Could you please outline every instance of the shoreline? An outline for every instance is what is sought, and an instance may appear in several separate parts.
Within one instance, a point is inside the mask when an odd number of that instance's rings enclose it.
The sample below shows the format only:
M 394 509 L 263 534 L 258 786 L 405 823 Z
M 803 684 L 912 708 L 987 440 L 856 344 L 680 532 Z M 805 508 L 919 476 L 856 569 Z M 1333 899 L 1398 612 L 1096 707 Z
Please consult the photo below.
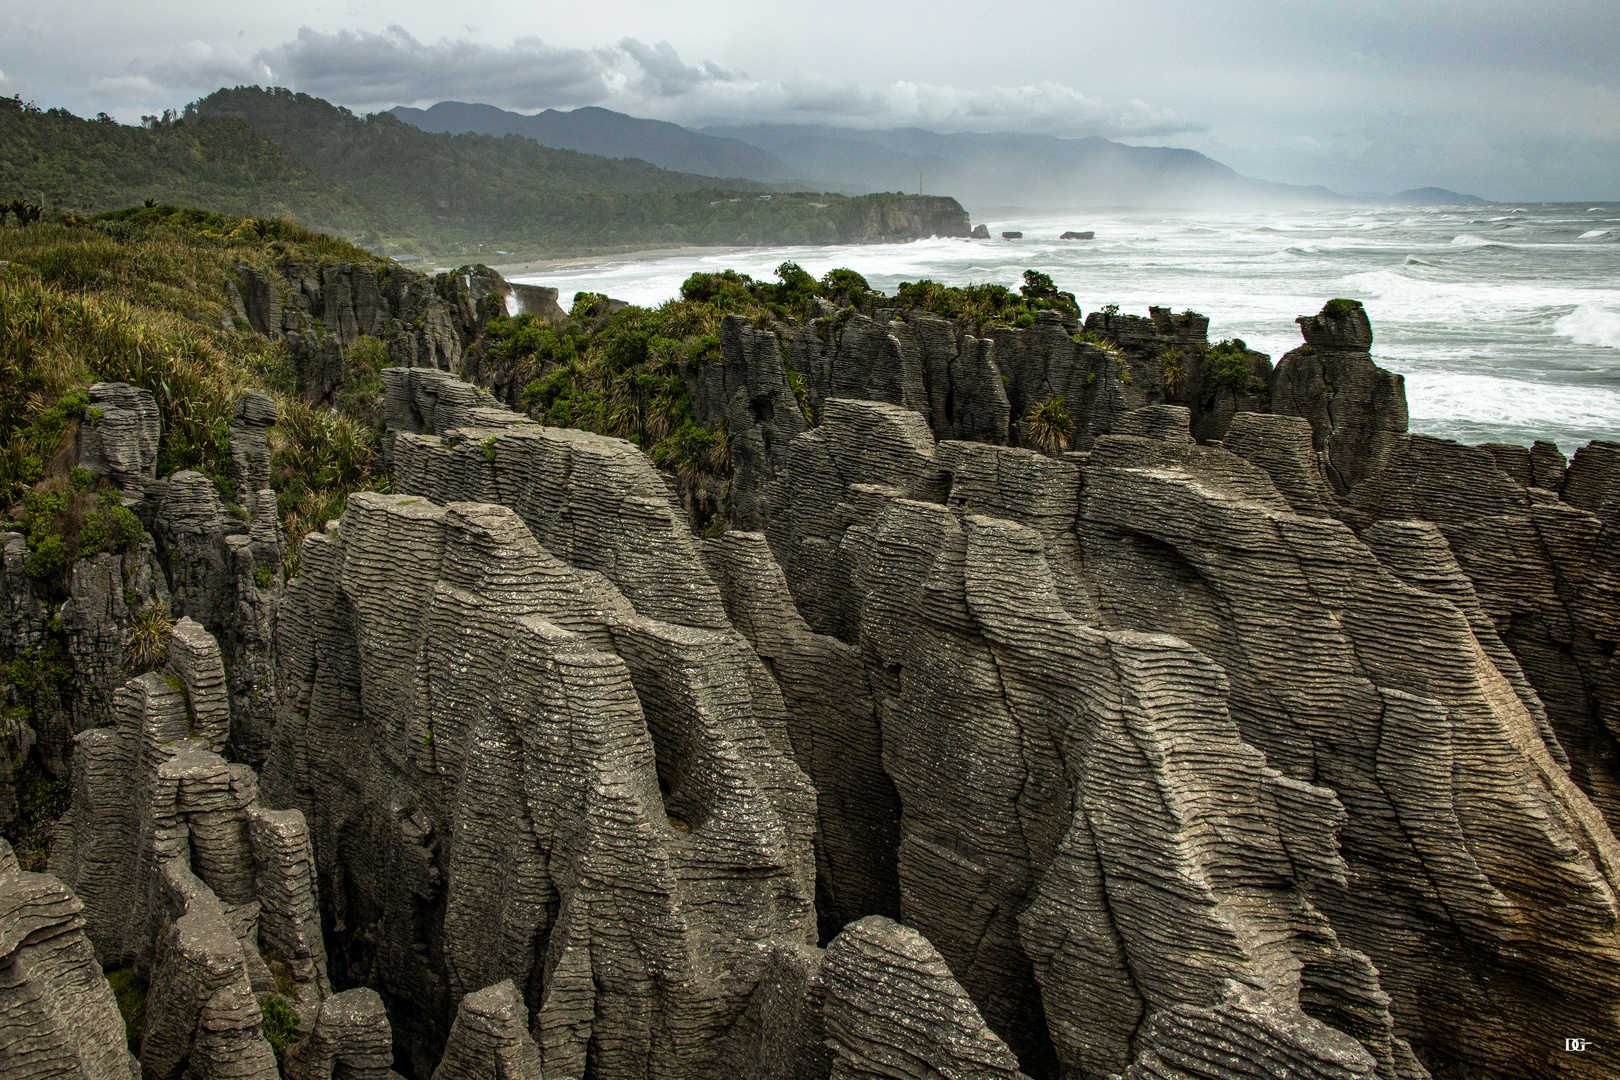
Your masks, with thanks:
M 623 263 L 652 261 L 661 259 L 708 255 L 719 255 L 758 250 L 758 246 L 687 246 L 659 248 L 581 256 L 545 258 L 516 263 L 490 264 L 491 268 L 508 280 L 521 276 L 618 265 Z

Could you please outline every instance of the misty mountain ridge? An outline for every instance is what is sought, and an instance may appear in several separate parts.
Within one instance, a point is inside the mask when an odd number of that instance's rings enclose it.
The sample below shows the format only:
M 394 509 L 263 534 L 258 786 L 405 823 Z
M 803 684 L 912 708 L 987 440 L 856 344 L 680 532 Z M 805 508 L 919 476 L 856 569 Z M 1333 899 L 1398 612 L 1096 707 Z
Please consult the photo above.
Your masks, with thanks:
M 490 105 L 443 101 L 425 110 L 400 106 L 388 111 L 403 121 L 430 133 L 507 135 L 512 134 L 529 137 L 545 146 L 612 158 L 637 158 L 670 170 L 716 177 L 733 177 L 768 183 L 795 180 L 793 171 L 769 152 L 741 140 L 702 134 L 669 122 L 639 118 L 591 105 L 566 112 L 552 109 L 531 115 L 507 111 Z
M 1429 186 L 1401 191 L 1388 199 L 1393 202 L 1399 204 L 1440 206 L 1445 205 L 1488 205 L 1490 201 L 1473 195 L 1461 193 L 1438 187 Z M 1366 198 L 1375 199 L 1380 197 L 1373 195 Z
M 527 115 L 485 105 L 446 101 L 425 109 L 395 107 L 393 115 L 426 131 L 450 133 L 519 134 L 554 147 L 618 158 L 636 157 L 667 169 L 716 176 L 731 176 L 783 188 L 813 189 L 855 194 L 877 191 L 918 191 L 953 195 L 968 206 L 1050 209 L 1090 206 L 1154 208 L 1199 206 L 1306 207 L 1368 201 L 1436 205 L 1476 204 L 1484 200 L 1436 188 L 1411 189 L 1394 196 L 1345 196 L 1323 187 L 1276 183 L 1244 176 L 1199 152 L 1185 148 L 1134 146 L 1095 136 L 1073 139 L 1018 133 L 942 133 L 920 128 L 867 129 L 785 124 L 714 126 L 696 130 L 594 107 Z

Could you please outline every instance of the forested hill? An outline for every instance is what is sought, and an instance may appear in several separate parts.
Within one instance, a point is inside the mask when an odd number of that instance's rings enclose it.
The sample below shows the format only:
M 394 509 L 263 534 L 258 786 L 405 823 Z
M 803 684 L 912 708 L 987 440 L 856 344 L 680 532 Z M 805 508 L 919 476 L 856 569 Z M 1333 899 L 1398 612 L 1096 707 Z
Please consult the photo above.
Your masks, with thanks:
M 217 91 L 187 107 L 187 116 L 237 119 L 290 153 L 324 177 L 357 190 L 371 188 L 422 202 L 436 213 L 456 215 L 477 197 L 459 188 L 475 185 L 498 188 L 510 185 L 565 189 L 659 192 L 687 192 L 720 188 L 735 191 L 765 192 L 771 189 L 756 181 L 737 178 L 725 179 L 666 170 L 634 158 L 617 159 L 543 146 L 531 138 L 470 133 L 456 135 L 423 131 L 388 112 L 361 116 L 322 99 L 279 88 L 239 87 Z
M 218 91 L 187 108 L 187 116 L 235 118 L 298 158 L 319 175 L 409 219 L 414 232 L 459 255 L 605 249 L 664 244 L 753 244 L 884 241 L 939 234 L 967 235 L 967 216 L 954 200 L 882 195 L 851 199 L 819 194 L 768 194 L 761 183 L 668 171 L 636 159 L 613 159 L 543 146 L 527 136 L 427 133 L 385 112 L 362 117 L 322 100 L 284 89 L 239 88 Z
M 53 209 L 89 214 L 137 204 L 148 198 L 181 205 L 208 206 L 225 213 L 292 218 L 321 231 L 351 235 L 382 225 L 378 210 L 339 186 L 323 179 L 300 161 L 235 120 L 220 119 L 188 124 L 159 124 L 150 128 L 123 126 L 110 119 L 83 120 L 62 109 L 39 110 L 14 98 L 0 98 L 0 199 L 21 198 Z
M 103 211 L 152 199 L 256 216 L 283 216 L 349 238 L 382 255 L 416 254 L 447 263 L 685 244 L 726 245 L 896 241 L 931 235 L 967 235 L 967 215 L 953 199 L 896 195 L 846 196 L 766 192 L 758 182 L 673 172 L 636 160 L 619 160 L 549 148 L 522 136 L 454 135 L 423 132 L 385 113 L 362 117 L 320 99 L 282 89 L 223 89 L 187 107 L 179 119 L 130 128 L 108 119 L 84 120 L 58 109 L 42 111 L 9 98 L 0 109 L 0 200 L 42 201 L 48 210 Z

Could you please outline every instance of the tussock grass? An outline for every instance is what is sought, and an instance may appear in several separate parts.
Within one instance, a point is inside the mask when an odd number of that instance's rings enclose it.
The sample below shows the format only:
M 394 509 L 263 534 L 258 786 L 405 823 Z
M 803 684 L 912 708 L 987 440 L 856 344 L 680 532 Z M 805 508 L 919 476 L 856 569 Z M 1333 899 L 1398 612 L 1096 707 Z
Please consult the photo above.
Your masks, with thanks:
M 1024 421 L 1025 435 L 1030 446 L 1040 452 L 1048 455 L 1060 453 L 1068 449 L 1071 430 L 1071 419 L 1064 396 L 1059 395 L 1048 398 L 1033 409 Z
M 11 264 L 0 281 L 0 504 L 9 506 L 72 469 L 77 430 L 87 403 L 82 390 L 95 381 L 124 381 L 153 392 L 163 418 L 158 474 L 193 468 L 211 477 L 227 502 L 235 500 L 229 484 L 229 421 L 237 397 L 248 388 L 264 389 L 278 399 L 284 427 L 276 436 L 273 478 L 293 554 L 312 521 L 373 481 L 377 432 L 368 420 L 338 413 L 319 414 L 294 396 L 285 348 L 225 324 L 232 321 L 226 286 L 242 263 L 271 276 L 279 259 L 376 261 L 362 249 L 284 221 L 233 217 L 158 205 L 121 211 L 96 220 L 0 228 L 0 259 Z

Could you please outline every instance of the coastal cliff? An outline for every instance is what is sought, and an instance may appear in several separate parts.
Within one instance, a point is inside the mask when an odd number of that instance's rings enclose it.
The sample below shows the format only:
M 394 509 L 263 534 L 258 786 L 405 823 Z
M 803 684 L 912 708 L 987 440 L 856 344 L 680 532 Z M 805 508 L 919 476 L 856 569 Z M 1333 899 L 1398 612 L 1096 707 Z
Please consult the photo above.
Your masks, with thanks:
M 276 411 L 249 393 L 236 406 L 231 443 L 241 520 L 198 473 L 156 474 L 151 395 L 122 383 L 99 387 L 76 460 L 118 485 L 151 539 L 74 572 L 72 662 L 94 672 L 80 704 L 32 740 L 53 747 L 74 787 L 44 874 L 0 872 L 0 1008 L 31 1018 L 0 1030 L 6 1056 L 73 1048 L 78 1076 L 132 1075 L 105 994 L 64 995 L 92 962 L 133 971 L 149 987 L 138 1057 L 149 1076 L 796 1077 L 1600 1077 L 1620 1069 L 1620 810 L 1618 446 L 1469 447 L 1408 432 L 1402 380 L 1373 364 L 1367 313 L 1346 300 L 1300 318 L 1303 344 L 1275 362 L 1237 342 L 1209 342 L 1201 314 L 1091 312 L 1035 279 L 1005 319 L 950 313 L 938 293 L 805 299 L 802 316 L 734 315 L 657 373 L 659 394 L 685 393 L 684 440 L 715 452 L 661 462 L 646 425 L 630 440 L 554 422 L 592 394 L 579 361 L 510 347 L 517 335 L 633 322 L 604 298 L 523 297 L 479 267 L 440 277 L 291 262 L 239 282 L 236 318 L 291 347 L 310 401 L 335 401 L 361 336 L 378 338 L 392 491 L 359 493 L 301 544 L 294 576 L 266 465 Z M 184 614 L 161 667 L 124 679 L 120 574 Z M 29 590 L 27 537 L 7 535 L 0 642 L 25 641 L 48 616 Z

